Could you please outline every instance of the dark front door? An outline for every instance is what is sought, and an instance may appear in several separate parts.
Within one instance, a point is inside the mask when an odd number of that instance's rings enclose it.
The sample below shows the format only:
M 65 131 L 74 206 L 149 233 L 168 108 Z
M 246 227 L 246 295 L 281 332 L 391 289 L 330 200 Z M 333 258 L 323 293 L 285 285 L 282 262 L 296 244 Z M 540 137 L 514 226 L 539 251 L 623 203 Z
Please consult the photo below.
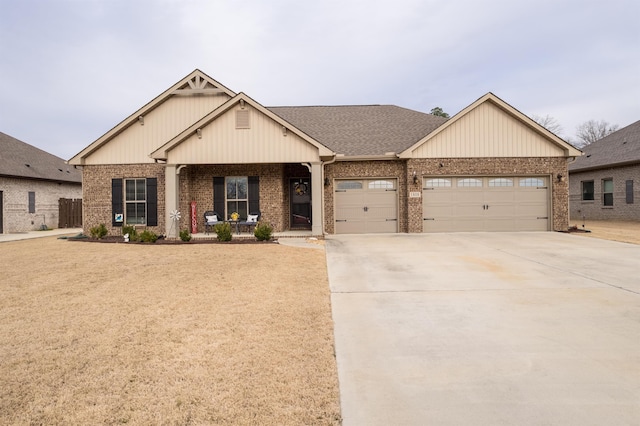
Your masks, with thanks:
M 310 178 L 297 178 L 290 181 L 290 209 L 291 213 L 290 224 L 291 229 L 311 229 L 311 193 Z

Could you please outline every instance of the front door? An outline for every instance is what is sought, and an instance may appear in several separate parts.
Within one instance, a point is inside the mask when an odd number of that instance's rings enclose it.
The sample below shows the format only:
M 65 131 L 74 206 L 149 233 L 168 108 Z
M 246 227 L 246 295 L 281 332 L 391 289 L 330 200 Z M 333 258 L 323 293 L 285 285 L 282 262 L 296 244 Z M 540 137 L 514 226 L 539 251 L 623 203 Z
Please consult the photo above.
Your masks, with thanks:
M 290 221 L 290 229 L 311 229 L 311 213 L 312 209 L 311 204 L 311 186 L 309 178 L 296 178 L 290 180 L 290 210 L 291 214 Z

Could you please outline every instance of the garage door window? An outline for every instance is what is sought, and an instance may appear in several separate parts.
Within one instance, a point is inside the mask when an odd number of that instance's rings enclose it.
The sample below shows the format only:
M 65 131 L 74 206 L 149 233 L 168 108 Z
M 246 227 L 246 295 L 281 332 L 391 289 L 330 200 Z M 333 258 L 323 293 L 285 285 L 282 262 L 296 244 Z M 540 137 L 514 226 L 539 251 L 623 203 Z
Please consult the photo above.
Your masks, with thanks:
M 519 186 L 522 187 L 543 187 L 544 183 L 542 179 L 534 178 L 523 178 L 519 179 Z
M 464 178 L 462 179 L 458 179 L 458 187 L 482 187 L 482 181 L 481 179 L 469 178 Z
M 368 188 L 371 189 L 393 189 L 394 187 L 394 183 L 393 181 L 385 180 L 377 180 L 373 181 L 368 182 Z
M 362 189 L 363 187 L 362 181 L 347 180 L 345 181 L 339 181 L 337 184 L 337 189 L 340 190 L 345 190 Z
M 432 179 L 427 179 L 425 183 L 425 187 L 433 188 L 436 187 L 451 187 L 451 179 L 441 178 L 430 178 Z
M 505 178 L 495 178 L 493 179 L 489 179 L 489 187 L 512 187 L 513 185 L 513 179 Z

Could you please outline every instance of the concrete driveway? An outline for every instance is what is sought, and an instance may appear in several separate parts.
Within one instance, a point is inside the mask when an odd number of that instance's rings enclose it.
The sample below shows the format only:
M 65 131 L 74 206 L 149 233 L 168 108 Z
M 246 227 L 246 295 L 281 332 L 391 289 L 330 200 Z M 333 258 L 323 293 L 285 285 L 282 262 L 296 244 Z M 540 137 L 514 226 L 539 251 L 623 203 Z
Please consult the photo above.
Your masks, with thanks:
M 326 248 L 335 332 L 336 350 L 344 425 L 640 425 L 640 246 L 550 232 L 546 233 L 467 233 L 463 234 L 328 236 Z

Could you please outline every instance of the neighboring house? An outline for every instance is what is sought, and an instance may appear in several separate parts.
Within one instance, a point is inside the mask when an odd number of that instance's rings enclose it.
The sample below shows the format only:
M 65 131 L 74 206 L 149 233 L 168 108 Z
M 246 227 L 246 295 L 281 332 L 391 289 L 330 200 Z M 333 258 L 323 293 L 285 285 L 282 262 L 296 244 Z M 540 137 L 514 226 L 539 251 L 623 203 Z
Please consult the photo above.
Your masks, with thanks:
M 566 230 L 568 226 L 567 161 L 581 152 L 489 92 L 450 119 L 388 105 L 287 107 L 265 107 L 242 92 L 237 94 L 197 69 L 131 115 L 68 161 L 83 168 L 84 229 L 104 222 L 112 233 L 119 233 L 123 224 L 138 224 L 159 233 L 177 234 L 178 229 L 204 230 L 204 212 L 215 211 L 223 220 L 236 210 L 242 218 L 257 212 L 278 231 L 308 228 L 313 235 L 339 233 L 477 231 Z M 178 227 L 173 221 L 175 211 L 182 212 Z
M 570 181 L 570 212 L 571 220 L 593 219 L 598 220 L 640 220 L 640 121 L 636 122 L 584 147 L 584 155 L 569 165 Z
M 57 228 L 59 224 L 59 198 L 80 199 L 82 195 L 82 179 L 81 172 L 68 164 L 62 159 L 5 134 L 0 132 L 0 233 L 15 233 L 41 229 L 45 225 L 49 228 Z

